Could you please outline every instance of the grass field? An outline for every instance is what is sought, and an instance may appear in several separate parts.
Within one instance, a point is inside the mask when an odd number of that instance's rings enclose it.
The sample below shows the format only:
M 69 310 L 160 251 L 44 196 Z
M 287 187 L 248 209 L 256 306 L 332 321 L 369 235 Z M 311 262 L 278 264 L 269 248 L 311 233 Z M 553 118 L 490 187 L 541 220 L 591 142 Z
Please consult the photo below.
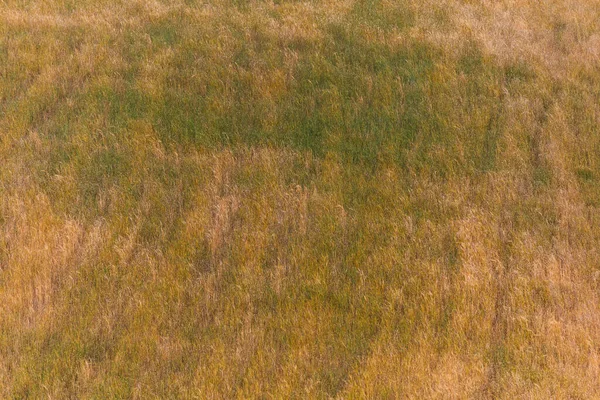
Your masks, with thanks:
M 600 399 L 600 0 L 273 0 L 0 0 L 0 399 L 249 399 L 394 399 Z

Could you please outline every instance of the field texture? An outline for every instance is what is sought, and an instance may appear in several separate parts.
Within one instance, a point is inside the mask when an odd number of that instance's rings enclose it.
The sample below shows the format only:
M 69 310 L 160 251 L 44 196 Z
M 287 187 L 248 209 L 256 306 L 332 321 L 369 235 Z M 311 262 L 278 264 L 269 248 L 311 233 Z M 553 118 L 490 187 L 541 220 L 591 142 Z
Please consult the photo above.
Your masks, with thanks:
M 600 399 L 600 2 L 596 0 L 273 0 L 0 0 L 0 399 L 395 399 Z

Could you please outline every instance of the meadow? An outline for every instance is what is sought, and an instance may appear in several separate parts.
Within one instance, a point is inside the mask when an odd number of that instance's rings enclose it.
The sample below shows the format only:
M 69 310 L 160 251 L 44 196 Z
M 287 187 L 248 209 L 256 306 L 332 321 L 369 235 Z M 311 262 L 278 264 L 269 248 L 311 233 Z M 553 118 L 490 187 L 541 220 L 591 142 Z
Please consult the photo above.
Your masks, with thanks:
M 600 399 L 600 1 L 592 0 L 85 0 L 0 0 L 0 399 Z

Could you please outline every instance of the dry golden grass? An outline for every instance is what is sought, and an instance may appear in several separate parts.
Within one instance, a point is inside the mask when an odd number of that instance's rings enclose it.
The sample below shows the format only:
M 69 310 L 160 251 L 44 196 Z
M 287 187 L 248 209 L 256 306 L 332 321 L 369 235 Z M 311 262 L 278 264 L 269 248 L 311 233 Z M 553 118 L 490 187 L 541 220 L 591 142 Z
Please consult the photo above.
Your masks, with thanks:
M 490 398 L 497 399 L 600 398 L 600 68 L 600 2 L 592 0 L 510 1 L 456 0 L 198 1 L 3 0 L 0 6 L 0 398 L 226 398 Z

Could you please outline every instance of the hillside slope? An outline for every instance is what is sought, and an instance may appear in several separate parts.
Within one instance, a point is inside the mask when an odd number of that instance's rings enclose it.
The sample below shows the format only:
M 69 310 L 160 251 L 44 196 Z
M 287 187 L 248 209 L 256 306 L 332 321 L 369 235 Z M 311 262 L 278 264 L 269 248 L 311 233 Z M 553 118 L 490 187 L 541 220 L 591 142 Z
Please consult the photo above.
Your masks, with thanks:
M 600 398 L 600 3 L 596 0 L 400 0 L 325 0 L 321 1 L 177 0 L 1 0 L 0 9 L 0 398 L 226 398 L 495 398 Z

